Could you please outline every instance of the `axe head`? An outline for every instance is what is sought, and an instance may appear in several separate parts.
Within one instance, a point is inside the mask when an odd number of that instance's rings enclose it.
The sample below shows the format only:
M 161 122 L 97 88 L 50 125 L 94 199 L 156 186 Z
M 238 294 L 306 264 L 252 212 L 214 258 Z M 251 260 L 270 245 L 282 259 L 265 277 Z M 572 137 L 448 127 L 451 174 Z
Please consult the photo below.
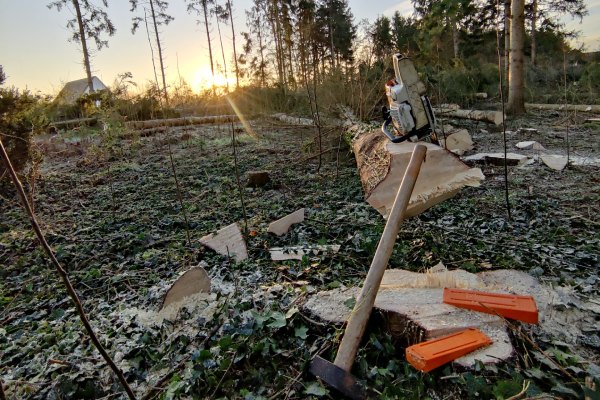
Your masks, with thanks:
M 348 398 L 354 400 L 362 400 L 367 398 L 365 391 L 358 383 L 353 375 L 334 364 L 318 356 L 317 356 L 311 361 L 310 368 L 310 372 L 315 376 L 321 379 Z

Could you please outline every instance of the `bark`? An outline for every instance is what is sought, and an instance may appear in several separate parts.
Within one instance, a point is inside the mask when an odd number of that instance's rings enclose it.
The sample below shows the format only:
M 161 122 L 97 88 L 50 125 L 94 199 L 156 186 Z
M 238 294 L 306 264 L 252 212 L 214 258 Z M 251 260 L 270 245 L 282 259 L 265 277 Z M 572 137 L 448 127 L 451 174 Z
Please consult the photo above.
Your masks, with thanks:
M 482 110 L 465 110 L 463 109 L 449 110 L 441 108 L 434 108 L 434 112 L 438 115 L 451 118 L 466 119 L 491 123 L 498 125 L 502 124 L 503 117 L 502 112 L 498 111 Z
M 511 38 L 509 84 L 509 92 L 507 108 L 507 112 L 512 115 L 520 115 L 525 113 L 524 90 L 525 81 L 524 58 L 524 41 L 525 37 L 524 14 L 524 0 L 512 0 L 511 11 L 511 19 L 510 32 Z
M 164 119 L 141 121 L 132 121 L 125 124 L 126 128 L 139 130 L 152 128 L 165 127 L 171 127 L 193 125 L 198 125 L 216 123 L 237 122 L 239 118 L 235 115 L 219 115 L 217 116 L 195 117 L 188 117 L 168 119 Z
M 168 104 L 168 98 L 165 71 L 163 60 L 161 41 L 160 40 L 154 7 L 153 0 L 150 0 L 151 14 L 153 22 L 156 38 L 158 54 L 162 77 L 163 87 L 163 93 L 165 101 L 165 104 Z
M 84 60 L 84 65 L 86 72 L 87 81 L 90 94 L 94 92 L 93 81 L 91 71 L 89 52 L 87 46 L 86 36 L 85 29 L 83 24 L 83 20 L 79 3 L 79 0 L 72 0 L 73 5 L 75 9 L 78 25 L 80 35 L 80 39 Z

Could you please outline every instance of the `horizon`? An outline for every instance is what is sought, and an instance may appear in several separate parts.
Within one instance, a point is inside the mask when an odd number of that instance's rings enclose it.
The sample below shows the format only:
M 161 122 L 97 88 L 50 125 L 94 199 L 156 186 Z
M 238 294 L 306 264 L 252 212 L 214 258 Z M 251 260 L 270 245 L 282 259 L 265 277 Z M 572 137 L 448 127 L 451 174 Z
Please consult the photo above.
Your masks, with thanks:
M 78 44 L 68 41 L 70 34 L 66 27 L 67 20 L 71 17 L 67 7 L 60 12 L 38 3 L 33 7 L 22 2 L 0 0 L 0 8 L 13 11 L 0 13 L 0 48 L 1 60 L 7 79 L 5 86 L 12 86 L 35 93 L 57 95 L 65 83 L 86 77 Z M 169 13 L 175 17 L 174 21 L 161 28 L 168 85 L 185 80 L 195 94 L 210 87 L 211 76 L 206 36 L 203 25 L 195 23 L 198 17 L 187 13 L 183 0 L 169 3 Z M 108 38 L 109 46 L 98 53 L 92 44 L 92 75 L 96 76 L 107 86 L 112 86 L 119 73 L 131 72 L 138 88 L 132 92 L 142 91 L 154 78 L 147 35 L 143 26 L 133 36 L 130 31 L 132 14 L 129 10 L 129 1 L 109 2 L 108 14 L 117 28 L 116 34 Z M 589 15 L 583 18 L 582 23 L 569 17 L 563 20 L 568 28 L 581 31 L 581 36 L 571 44 L 576 48 L 584 44 L 587 51 L 600 51 L 600 0 L 593 0 L 587 3 Z M 356 24 L 365 19 L 372 23 L 378 15 L 391 16 L 397 10 L 406 16 L 412 15 L 413 7 L 409 0 L 396 1 L 380 0 L 381 7 L 376 9 L 368 2 L 357 0 L 348 0 Z M 251 0 L 233 0 L 237 51 L 242 47 L 241 32 L 246 31 L 245 10 L 251 6 Z M 229 25 L 220 24 L 230 85 L 235 83 L 230 29 Z M 211 31 L 215 64 L 215 79 L 224 83 L 225 78 L 219 67 L 223 64 L 216 25 L 213 20 Z M 45 68 L 40 74 L 40 65 Z

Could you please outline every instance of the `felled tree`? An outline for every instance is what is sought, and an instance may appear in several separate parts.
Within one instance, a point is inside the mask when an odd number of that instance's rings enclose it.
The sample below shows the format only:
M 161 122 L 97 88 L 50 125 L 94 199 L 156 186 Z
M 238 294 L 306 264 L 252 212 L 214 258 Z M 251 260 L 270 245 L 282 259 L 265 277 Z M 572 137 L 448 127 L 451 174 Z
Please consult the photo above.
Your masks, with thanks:
M 108 0 L 101 0 L 103 7 L 95 5 L 91 0 L 57 0 L 52 2 L 46 6 L 50 9 L 55 8 L 60 11 L 64 8 L 68 8 L 73 7 L 75 17 L 67 21 L 67 28 L 73 33 L 70 40 L 80 43 L 83 56 L 84 66 L 86 73 L 87 81 L 90 93 L 94 91 L 92 77 L 90 57 L 90 51 L 88 45 L 88 39 L 93 39 L 98 50 L 108 45 L 108 41 L 102 39 L 102 34 L 107 33 L 110 37 L 114 34 L 116 30 L 105 10 L 108 6 Z

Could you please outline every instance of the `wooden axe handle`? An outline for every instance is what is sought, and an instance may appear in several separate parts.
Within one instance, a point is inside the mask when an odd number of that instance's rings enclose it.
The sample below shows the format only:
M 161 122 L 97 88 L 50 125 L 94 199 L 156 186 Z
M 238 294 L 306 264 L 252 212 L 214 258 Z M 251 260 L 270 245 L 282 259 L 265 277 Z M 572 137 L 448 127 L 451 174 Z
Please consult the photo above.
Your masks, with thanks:
M 414 187 L 422 164 L 425 158 L 427 147 L 421 144 L 416 144 L 409 163 L 396 196 L 386 224 L 363 286 L 347 324 L 334 364 L 339 367 L 349 372 L 352 366 L 373 307 L 378 290 L 390 257 Z

